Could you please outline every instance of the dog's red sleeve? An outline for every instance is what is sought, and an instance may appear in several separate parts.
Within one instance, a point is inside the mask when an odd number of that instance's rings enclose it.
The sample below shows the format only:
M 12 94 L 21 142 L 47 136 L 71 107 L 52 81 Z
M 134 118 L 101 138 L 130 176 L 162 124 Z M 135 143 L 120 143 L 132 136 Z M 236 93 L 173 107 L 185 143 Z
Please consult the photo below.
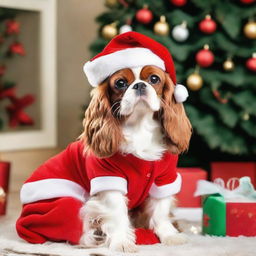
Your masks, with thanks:
M 102 191 L 115 190 L 119 191 L 124 194 L 127 194 L 127 179 L 125 173 L 125 169 L 122 162 L 117 158 L 115 156 L 107 158 L 103 158 L 101 159 L 97 157 L 92 154 L 86 157 L 86 168 L 88 177 L 90 181 L 90 195 L 94 195 Z
M 177 170 L 176 172 L 178 157 L 178 155 L 169 154 L 165 156 L 164 161 L 164 166 L 157 167 L 157 169 L 162 168 L 159 170 L 157 170 L 157 176 L 155 180 L 155 184 L 158 186 L 160 186 L 172 183 L 176 180 L 177 176 Z
M 178 155 L 167 154 L 169 155 L 165 155 L 164 160 L 162 163 L 157 166 L 156 167 L 156 177 L 153 184 L 152 185 L 149 192 L 150 196 L 156 198 L 162 198 L 166 197 L 171 196 L 178 193 L 180 191 L 181 187 L 181 176 L 177 173 L 176 168 L 178 159 Z

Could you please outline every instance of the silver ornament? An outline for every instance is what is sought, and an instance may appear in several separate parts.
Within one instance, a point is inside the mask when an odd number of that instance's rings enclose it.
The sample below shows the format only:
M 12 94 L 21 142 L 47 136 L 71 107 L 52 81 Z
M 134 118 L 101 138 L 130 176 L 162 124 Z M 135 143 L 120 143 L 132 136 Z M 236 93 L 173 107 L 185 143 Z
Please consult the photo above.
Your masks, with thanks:
M 183 41 L 187 40 L 187 39 L 189 36 L 189 32 L 187 28 L 187 26 L 185 22 L 181 23 L 183 24 L 177 25 L 175 26 L 172 31 L 172 35 L 175 40 L 179 42 L 183 42 Z
M 130 25 L 124 24 L 126 25 L 122 25 L 119 30 L 119 34 L 120 34 L 132 31 L 132 27 Z

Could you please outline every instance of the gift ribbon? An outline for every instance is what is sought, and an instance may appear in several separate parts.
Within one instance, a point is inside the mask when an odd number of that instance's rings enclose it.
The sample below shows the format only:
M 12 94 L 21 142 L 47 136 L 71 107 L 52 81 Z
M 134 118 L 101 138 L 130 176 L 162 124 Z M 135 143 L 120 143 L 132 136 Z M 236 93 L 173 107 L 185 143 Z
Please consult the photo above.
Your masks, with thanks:
M 235 180 L 231 180 L 227 183 L 228 187 L 228 190 L 224 187 L 223 183 L 217 180 L 215 182 L 211 182 L 204 180 L 199 180 L 197 184 L 197 188 L 194 194 L 194 196 L 199 196 L 215 194 L 219 194 L 223 196 L 226 200 L 233 199 L 240 199 L 252 201 L 256 201 L 256 192 L 251 182 L 251 178 L 246 176 L 239 179 L 239 185 L 235 189 L 231 189 L 235 186 L 234 184 Z

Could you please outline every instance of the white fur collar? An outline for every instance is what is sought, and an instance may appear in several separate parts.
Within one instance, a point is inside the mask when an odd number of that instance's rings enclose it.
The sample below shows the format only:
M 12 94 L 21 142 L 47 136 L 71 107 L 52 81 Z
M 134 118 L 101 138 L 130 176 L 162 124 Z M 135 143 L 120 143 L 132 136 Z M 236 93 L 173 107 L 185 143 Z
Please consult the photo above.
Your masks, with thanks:
M 131 116 L 126 121 L 122 127 L 123 134 L 125 139 L 120 148 L 120 152 L 127 154 L 132 154 L 139 158 L 150 161 L 159 160 L 163 154 L 166 149 L 163 142 L 163 137 L 160 124 L 157 121 L 153 120 L 153 112 L 148 109 L 142 101 L 135 108 Z

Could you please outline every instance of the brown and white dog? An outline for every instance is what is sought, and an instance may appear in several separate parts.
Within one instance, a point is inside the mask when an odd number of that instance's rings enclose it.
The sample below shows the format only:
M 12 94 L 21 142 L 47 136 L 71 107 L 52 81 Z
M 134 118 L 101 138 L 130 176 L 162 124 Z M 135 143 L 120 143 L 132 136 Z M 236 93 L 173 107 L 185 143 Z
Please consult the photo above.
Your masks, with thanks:
M 86 112 L 83 123 L 84 129 L 79 141 L 71 143 L 64 151 L 47 161 L 35 170 L 22 187 L 20 196 L 23 206 L 21 215 L 17 221 L 16 228 L 19 235 L 30 243 L 42 243 L 46 241 L 68 241 L 75 244 L 79 243 L 86 246 L 109 246 L 111 249 L 128 252 L 136 251 L 136 243 L 143 245 L 148 237 L 136 227 L 151 228 L 154 232 L 146 229 L 147 234 L 152 234 L 156 242 L 160 241 L 167 245 L 183 243 L 185 239 L 172 224 L 169 214 L 174 204 L 174 196 L 181 188 L 181 177 L 176 171 L 178 155 L 188 149 L 191 132 L 191 125 L 185 113 L 182 103 L 188 95 L 184 86 L 176 84 L 175 68 L 170 54 L 167 48 L 150 38 L 135 32 L 128 32 L 117 36 L 111 40 L 104 50 L 84 65 L 84 70 L 91 85 L 96 87 L 92 92 L 92 99 Z M 139 242 L 139 237 L 145 239 Z
M 191 132 L 191 125 L 186 115 L 182 104 L 176 102 L 174 95 L 174 85 L 168 73 L 153 65 L 133 68 L 126 68 L 119 70 L 110 76 L 96 88 L 92 92 L 92 100 L 86 112 L 83 123 L 84 131 L 80 138 L 85 141 L 86 151 L 92 151 L 97 157 L 102 158 L 108 157 L 119 151 L 125 154 L 132 154 L 139 158 L 150 161 L 158 161 L 166 151 L 176 154 L 180 154 L 188 149 Z M 97 239 L 97 235 L 104 235 L 104 245 L 108 244 L 112 249 L 130 252 L 136 251 L 133 227 L 128 215 L 127 200 L 123 194 L 117 191 L 103 191 L 87 201 L 82 211 L 84 216 L 85 234 L 81 240 L 82 244 L 91 246 L 102 243 L 103 239 Z M 167 245 L 184 243 L 185 239 L 172 224 L 169 216 L 171 209 L 174 205 L 174 197 L 169 197 L 158 199 L 149 197 L 143 207 L 143 211 L 140 215 L 139 222 L 143 219 L 145 223 L 138 224 L 153 229 L 163 243 Z M 100 232 L 95 232 L 95 228 L 100 226 Z

